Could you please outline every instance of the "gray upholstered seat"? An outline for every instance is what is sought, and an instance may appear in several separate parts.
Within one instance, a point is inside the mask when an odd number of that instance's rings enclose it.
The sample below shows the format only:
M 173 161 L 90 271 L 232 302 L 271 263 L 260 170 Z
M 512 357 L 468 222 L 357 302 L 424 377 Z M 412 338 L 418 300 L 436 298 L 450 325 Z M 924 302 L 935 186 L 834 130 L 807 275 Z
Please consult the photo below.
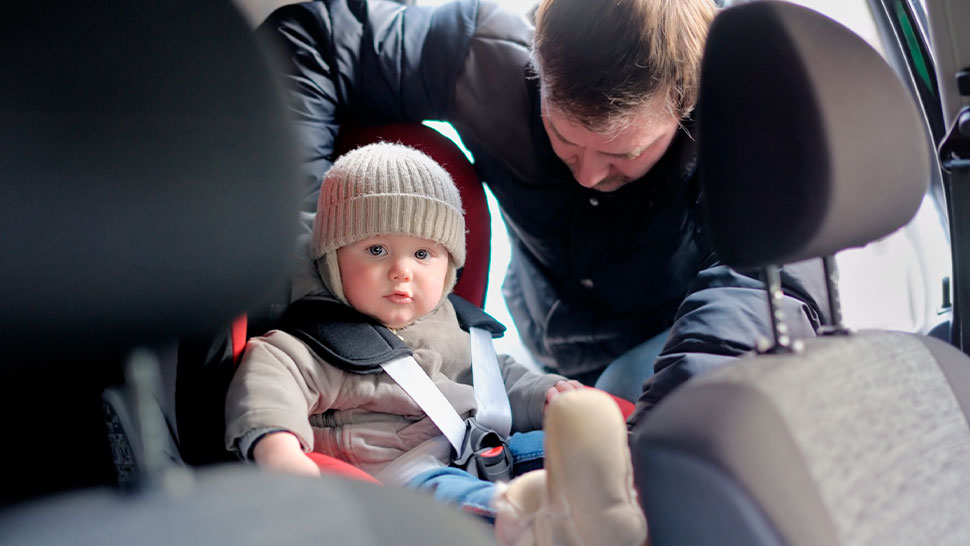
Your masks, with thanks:
M 109 1 L 15 4 L 0 24 L 0 82 L 0 255 L 0 411 L 7 416 L 0 465 L 0 542 L 7 544 L 336 544 L 349 545 L 492 543 L 485 525 L 417 493 L 331 477 L 310 480 L 274 475 L 241 465 L 170 473 L 132 492 L 109 488 L 111 456 L 100 395 L 105 386 L 117 380 L 119 362 L 134 347 L 151 347 L 225 324 L 287 278 L 298 227 L 299 192 L 293 151 L 297 145 L 269 62 L 272 56 L 258 46 L 248 26 L 230 1 Z
M 655 545 L 676 544 L 815 545 L 970 544 L 970 359 L 953 347 L 935 339 L 894 332 L 866 332 L 830 334 L 805 341 L 803 350 L 751 356 L 690 381 L 662 402 L 632 433 L 636 476 Z M 699 119 L 700 157 L 709 228 L 717 253 L 730 266 L 747 269 L 825 256 L 888 234 L 912 217 L 925 190 L 929 169 L 924 129 L 910 94 L 877 53 L 844 27 L 812 11 L 790 4 L 760 1 L 725 10 L 713 24 L 704 61 Z

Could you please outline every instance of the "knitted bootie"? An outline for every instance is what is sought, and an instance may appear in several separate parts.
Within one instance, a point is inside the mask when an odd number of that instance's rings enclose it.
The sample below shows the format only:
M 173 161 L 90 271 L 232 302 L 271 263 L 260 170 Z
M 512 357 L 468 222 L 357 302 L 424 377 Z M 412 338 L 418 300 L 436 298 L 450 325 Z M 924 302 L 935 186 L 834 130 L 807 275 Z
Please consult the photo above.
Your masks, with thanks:
M 506 546 L 536 546 L 533 528 L 536 513 L 540 511 L 546 498 L 546 470 L 535 470 L 518 477 L 507 484 L 498 484 L 498 493 L 492 503 L 496 509 L 495 532 L 499 543 Z
M 646 523 L 634 490 L 632 466 L 624 421 L 614 401 L 602 391 L 584 389 L 560 394 L 547 409 L 545 419 L 545 471 L 535 471 L 515 479 L 497 495 L 495 504 L 497 509 L 496 527 L 497 537 L 504 544 L 519 546 L 640 546 L 646 541 Z
M 579 546 L 641 546 L 646 538 L 646 522 L 635 493 L 632 465 L 625 423 L 616 403 L 605 393 L 590 388 L 562 393 L 548 406 L 545 417 L 545 468 L 547 472 L 548 502 L 545 515 L 536 518 L 536 533 L 539 544 L 559 544 Z

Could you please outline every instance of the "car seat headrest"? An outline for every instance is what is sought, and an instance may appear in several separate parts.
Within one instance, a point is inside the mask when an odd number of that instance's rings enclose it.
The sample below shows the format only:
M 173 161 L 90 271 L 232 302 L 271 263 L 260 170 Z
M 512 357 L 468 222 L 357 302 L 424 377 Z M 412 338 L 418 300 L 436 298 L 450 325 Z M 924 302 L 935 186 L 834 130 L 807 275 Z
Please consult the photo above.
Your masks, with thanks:
M 41 339 L 84 345 L 160 340 L 221 325 L 285 279 L 296 236 L 299 180 L 295 170 L 295 144 L 267 53 L 256 42 L 246 22 L 230 2 L 109 1 L 59 4 L 56 10 L 24 2 L 0 26 L 4 37 L 0 60 L 4 68 L 0 88 L 0 232 L 0 340 L 5 348 L 24 347 Z
M 929 149 L 924 140 L 926 131 L 910 94 L 886 62 L 862 39 L 838 23 L 810 9 L 784 2 L 762 1 L 726 9 L 716 17 L 709 34 L 703 63 L 698 114 L 699 165 L 709 237 L 722 262 L 740 268 L 781 264 L 831 254 L 848 247 L 861 246 L 902 226 L 915 214 L 925 191 L 929 172 Z

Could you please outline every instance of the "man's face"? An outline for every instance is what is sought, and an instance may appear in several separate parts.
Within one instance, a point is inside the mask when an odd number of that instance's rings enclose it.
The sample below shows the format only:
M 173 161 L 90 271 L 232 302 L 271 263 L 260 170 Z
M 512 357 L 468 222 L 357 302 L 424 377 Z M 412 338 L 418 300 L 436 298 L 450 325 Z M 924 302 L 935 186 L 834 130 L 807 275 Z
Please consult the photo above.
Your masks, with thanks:
M 389 328 L 400 328 L 406 326 L 432 311 L 442 298 L 450 260 L 449 252 L 439 243 L 415 237 L 399 235 L 379 235 L 337 249 L 337 258 L 343 290 L 348 303 L 357 310 L 376 319 Z
M 637 116 L 624 128 L 610 134 L 601 134 L 592 131 L 542 100 L 542 115 L 543 123 L 555 153 L 570 169 L 577 182 L 584 187 L 603 192 L 612 192 L 646 174 L 657 162 L 668 148 L 678 128 L 678 120 L 659 105 L 657 109 L 649 109 Z

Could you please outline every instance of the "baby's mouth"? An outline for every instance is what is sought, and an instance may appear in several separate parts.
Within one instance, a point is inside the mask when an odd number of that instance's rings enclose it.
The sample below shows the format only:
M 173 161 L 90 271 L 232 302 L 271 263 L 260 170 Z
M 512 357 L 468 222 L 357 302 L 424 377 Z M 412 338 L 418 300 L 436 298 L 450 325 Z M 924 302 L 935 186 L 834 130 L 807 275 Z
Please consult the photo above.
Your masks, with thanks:
M 393 303 L 409 303 L 413 298 L 412 294 L 406 291 L 396 291 L 384 297 Z

